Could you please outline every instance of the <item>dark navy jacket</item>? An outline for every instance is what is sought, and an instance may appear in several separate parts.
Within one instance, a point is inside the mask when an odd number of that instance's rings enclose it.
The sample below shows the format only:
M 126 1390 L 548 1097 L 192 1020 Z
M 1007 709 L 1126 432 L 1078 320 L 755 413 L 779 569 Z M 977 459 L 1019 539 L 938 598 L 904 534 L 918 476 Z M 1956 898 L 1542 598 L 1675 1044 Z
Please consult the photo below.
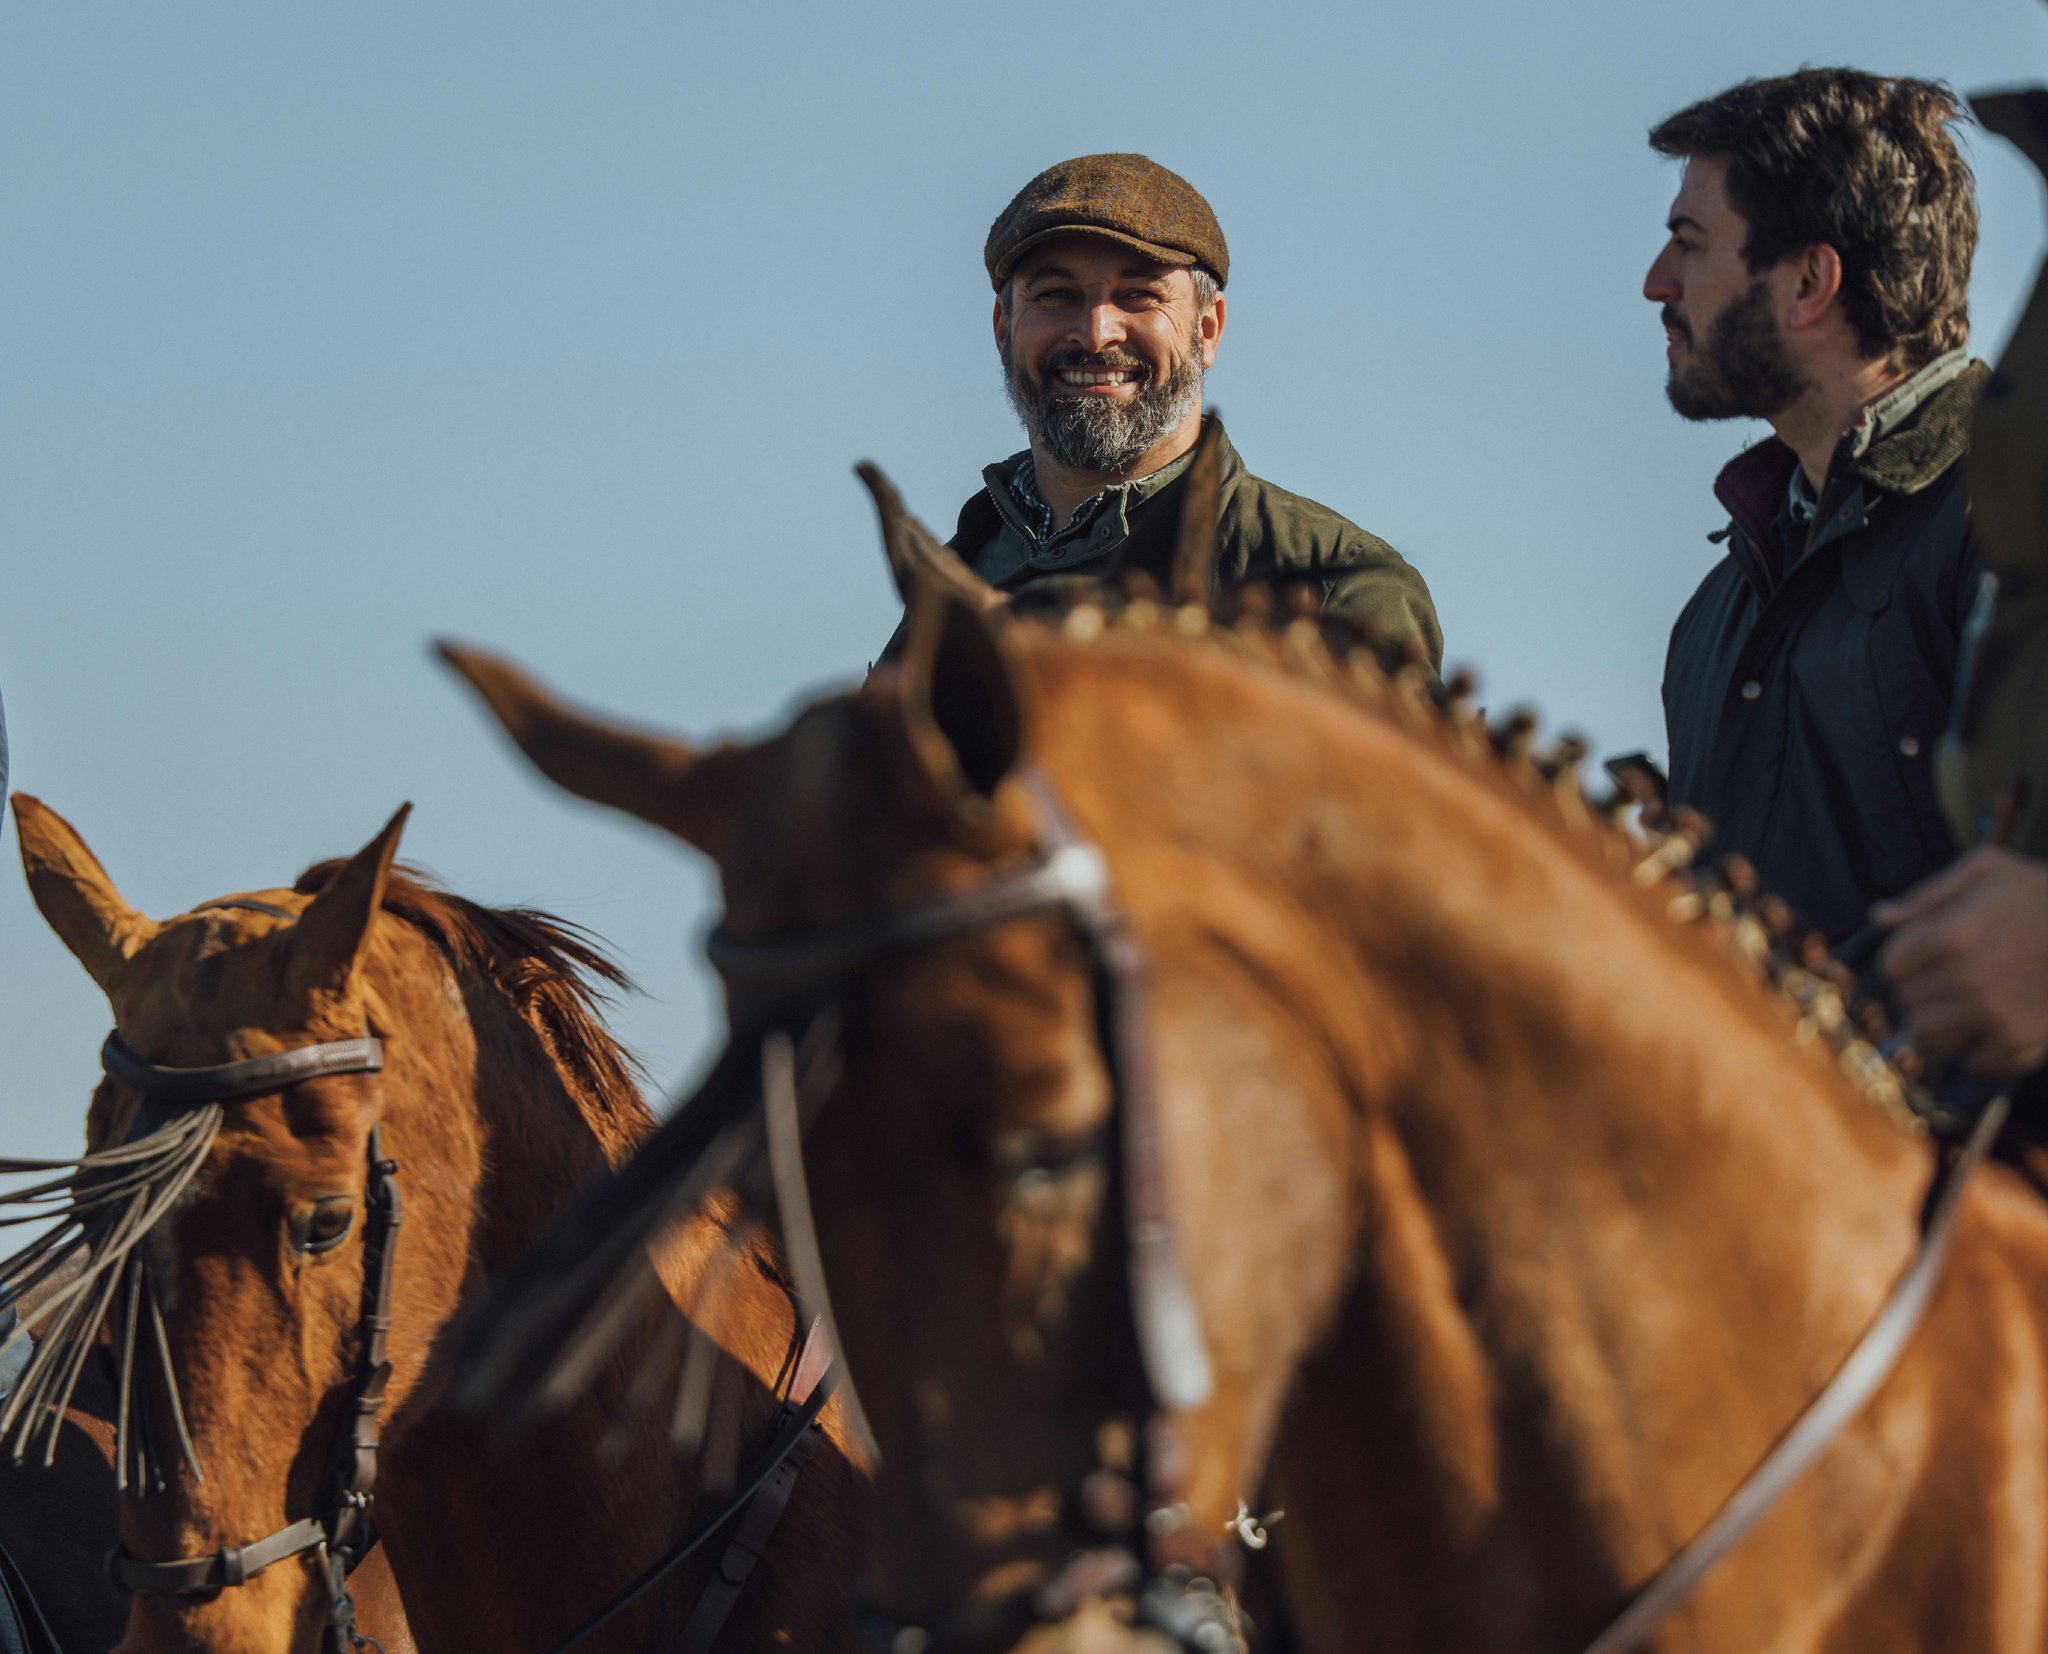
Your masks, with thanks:
M 1745 451 L 1722 472 L 1715 491 L 1731 515 L 1726 554 L 1681 613 L 1672 633 L 1663 686 L 1674 801 L 1697 808 L 1713 823 L 1715 851 L 1739 853 L 1757 865 L 1763 888 L 1784 898 L 1860 974 L 1882 938 L 1867 923 L 1871 902 L 1907 890 L 1958 854 L 1937 796 L 1933 756 L 1949 715 L 1961 631 L 1982 569 L 1967 519 L 1963 454 L 1987 367 L 1943 361 L 1923 371 L 1937 388 L 1880 402 L 1834 457 L 1804 549 L 1779 545 L 1777 527 L 1796 456 L 1776 437 Z M 1886 429 L 1883 410 L 1903 399 L 1911 408 Z

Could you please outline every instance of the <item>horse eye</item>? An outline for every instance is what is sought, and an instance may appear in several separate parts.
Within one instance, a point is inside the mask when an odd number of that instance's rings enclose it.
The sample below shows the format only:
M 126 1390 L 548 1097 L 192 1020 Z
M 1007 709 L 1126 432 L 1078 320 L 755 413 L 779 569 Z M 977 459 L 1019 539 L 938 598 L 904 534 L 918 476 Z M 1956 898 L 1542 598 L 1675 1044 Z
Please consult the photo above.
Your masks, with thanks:
M 329 1195 L 298 1208 L 289 1218 L 288 1231 L 291 1247 L 300 1254 L 318 1254 L 333 1250 L 347 1238 L 353 1223 L 353 1201 L 348 1195 Z

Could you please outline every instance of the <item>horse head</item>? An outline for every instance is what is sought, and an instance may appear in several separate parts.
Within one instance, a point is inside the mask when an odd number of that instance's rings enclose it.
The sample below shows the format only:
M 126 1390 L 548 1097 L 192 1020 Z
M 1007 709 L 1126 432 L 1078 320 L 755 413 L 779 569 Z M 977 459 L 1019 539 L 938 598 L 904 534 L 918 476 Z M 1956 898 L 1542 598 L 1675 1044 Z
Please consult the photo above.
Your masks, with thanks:
M 1129 1646 L 1101 1600 L 1134 1583 L 1107 1552 L 1136 1538 L 1147 1404 L 1132 1331 L 1118 1206 L 1112 1068 L 1099 1038 L 1097 986 L 1086 939 L 1064 913 L 1046 907 L 932 946 L 893 949 L 830 982 L 838 1049 L 804 1154 L 846 1364 L 881 1451 L 874 1597 L 888 1619 L 991 1648 Z M 953 582 L 917 584 L 901 655 L 852 693 L 809 707 L 784 734 L 757 745 L 704 748 L 574 711 L 507 662 L 450 644 L 442 651 L 534 763 L 569 790 L 663 827 L 717 862 L 727 904 L 721 934 L 735 1026 L 750 1026 L 785 988 L 731 963 L 752 953 L 860 931 L 1044 864 L 1053 827 L 1032 776 L 1033 692 L 1028 666 L 1006 642 L 1008 622 Z M 1229 1516 L 1234 1464 L 1201 1497 Z M 964 1303 L 988 1307 L 987 1317 L 931 1312 Z M 893 492 L 876 488 L 888 523 Z
M 81 1193 L 126 1181 L 133 1204 L 93 1234 L 86 1269 L 93 1288 L 79 1302 L 107 1310 L 127 1404 L 121 1472 L 131 1494 L 122 1517 L 124 1568 L 197 1558 L 211 1560 L 189 1579 L 145 1584 L 132 1609 L 123 1650 L 313 1648 L 328 1600 L 312 1542 L 234 1588 L 240 1551 L 311 1516 L 325 1521 L 363 1359 L 367 1239 L 374 1231 L 372 1134 L 380 1120 L 381 1086 L 366 1044 L 389 1024 L 362 971 L 406 813 L 404 809 L 314 896 L 284 889 L 222 899 L 160 923 L 131 908 L 73 827 L 37 800 L 16 796 L 17 822 L 30 889 L 45 918 L 111 1001 L 115 1027 L 90 1115 Z M 161 1083 L 180 1069 L 246 1076 L 312 1046 L 356 1054 L 334 1072 L 278 1070 L 275 1084 Z M 66 1340 L 42 1344 L 38 1358 L 63 1360 Z M 74 1318 L 76 1335 L 93 1336 L 98 1316 Z

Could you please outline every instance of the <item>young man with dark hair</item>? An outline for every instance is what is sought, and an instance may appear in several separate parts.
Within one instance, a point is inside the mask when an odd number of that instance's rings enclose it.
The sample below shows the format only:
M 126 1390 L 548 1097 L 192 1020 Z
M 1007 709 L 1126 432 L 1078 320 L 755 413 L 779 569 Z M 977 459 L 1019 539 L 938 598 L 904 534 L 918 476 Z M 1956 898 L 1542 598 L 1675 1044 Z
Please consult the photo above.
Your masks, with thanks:
M 1968 525 L 1962 461 L 1987 368 L 1967 358 L 1967 284 L 1977 230 L 1974 182 L 1949 130 L 1961 113 L 1953 94 L 1930 82 L 1822 68 L 1740 85 L 1673 115 L 1650 133 L 1652 148 L 1686 163 L 1664 246 L 1643 283 L 1665 324 L 1671 406 L 1686 419 L 1763 418 L 1775 433 L 1729 462 L 1714 489 L 1731 522 L 1712 537 L 1727 549 L 1674 625 L 1664 683 L 1673 801 L 1701 810 L 1716 827 L 1716 846 L 1754 861 L 1763 880 L 1861 972 L 1878 942 L 1870 904 L 1913 887 L 1957 854 L 1938 800 L 1932 758 L 1948 717 L 1960 636 L 1981 568 Z

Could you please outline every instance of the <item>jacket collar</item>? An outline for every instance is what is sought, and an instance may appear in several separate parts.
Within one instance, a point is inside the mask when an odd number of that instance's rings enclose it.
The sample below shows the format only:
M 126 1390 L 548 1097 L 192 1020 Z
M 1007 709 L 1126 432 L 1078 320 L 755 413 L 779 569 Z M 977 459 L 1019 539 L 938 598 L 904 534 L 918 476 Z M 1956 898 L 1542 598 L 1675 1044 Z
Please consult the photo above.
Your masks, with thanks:
M 997 501 L 1008 492 L 1008 479 L 1017 464 L 1030 456 L 1028 449 L 983 470 L 985 487 L 969 498 L 961 509 L 949 548 L 969 561 L 1009 520 Z M 1220 498 L 1227 502 L 1246 468 L 1227 432 L 1219 434 Z M 1185 474 L 1189 453 L 1153 474 L 1161 479 L 1158 488 L 1144 491 L 1145 478 L 1132 486 L 1133 496 L 1128 503 L 1134 508 L 1165 492 Z
M 1860 477 L 1886 492 L 1909 495 L 1920 492 L 1937 480 L 1966 452 L 1977 403 L 1992 370 L 1959 349 L 1936 360 L 1865 411 L 1865 417 L 1845 437 L 1832 463 L 1833 472 Z
M 1975 408 L 1991 369 L 1959 349 L 1936 360 L 1867 408 L 1837 448 L 1822 495 L 1824 504 L 1842 479 L 1854 479 L 1888 493 L 1911 496 L 1931 485 L 1966 452 Z M 1722 469 L 1714 490 L 1745 538 L 1758 547 L 1771 546 L 1770 529 L 1798 461 L 1789 446 L 1774 435 L 1737 455 Z

